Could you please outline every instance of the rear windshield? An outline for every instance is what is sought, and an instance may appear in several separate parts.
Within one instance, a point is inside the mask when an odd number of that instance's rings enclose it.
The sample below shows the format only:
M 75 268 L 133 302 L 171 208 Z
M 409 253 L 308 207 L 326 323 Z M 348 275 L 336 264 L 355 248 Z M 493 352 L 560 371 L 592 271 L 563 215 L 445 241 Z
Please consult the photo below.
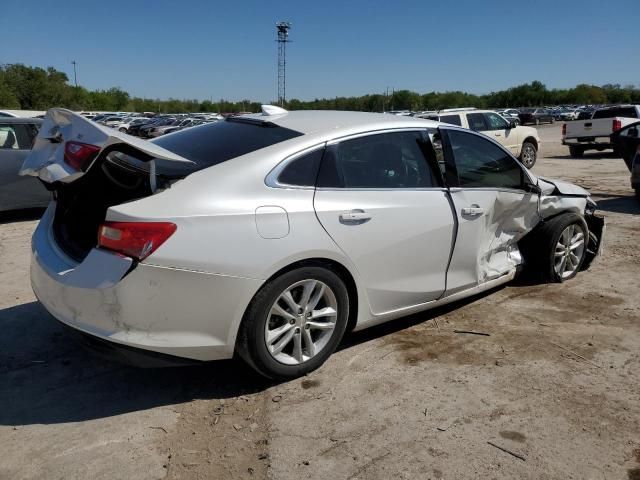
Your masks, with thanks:
M 635 107 L 620 107 L 618 108 L 612 108 L 597 110 L 593 116 L 593 119 L 604 118 L 622 117 L 633 118 L 638 118 L 637 112 Z
M 235 119 L 211 123 L 184 130 L 179 133 L 161 137 L 152 142 L 193 162 L 197 165 L 181 167 L 169 162 L 157 161 L 158 172 L 177 173 L 176 168 L 180 169 L 184 173 L 200 170 L 278 143 L 303 135 L 299 132 L 278 126 L 269 122 L 252 122 Z

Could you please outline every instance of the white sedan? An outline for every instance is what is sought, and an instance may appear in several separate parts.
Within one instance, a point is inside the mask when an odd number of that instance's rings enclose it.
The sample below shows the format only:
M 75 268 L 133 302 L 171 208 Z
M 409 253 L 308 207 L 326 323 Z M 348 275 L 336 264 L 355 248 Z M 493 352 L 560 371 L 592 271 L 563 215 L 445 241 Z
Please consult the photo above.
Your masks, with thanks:
M 36 297 L 55 318 L 105 345 L 175 361 L 182 359 L 206 361 L 240 356 L 262 374 L 274 378 L 293 378 L 319 367 L 337 347 L 346 330 L 358 330 L 472 295 L 512 280 L 523 264 L 547 281 L 565 281 L 587 267 L 599 251 L 604 225 L 585 189 L 563 182 L 537 178 L 497 142 L 483 135 L 451 125 L 401 116 L 350 112 L 289 111 L 266 105 L 262 114 L 240 116 L 186 130 L 148 142 L 99 125 L 69 111 L 56 108 L 48 112 L 32 153 L 23 164 L 22 174 L 38 175 L 56 194 L 33 235 L 31 279 Z

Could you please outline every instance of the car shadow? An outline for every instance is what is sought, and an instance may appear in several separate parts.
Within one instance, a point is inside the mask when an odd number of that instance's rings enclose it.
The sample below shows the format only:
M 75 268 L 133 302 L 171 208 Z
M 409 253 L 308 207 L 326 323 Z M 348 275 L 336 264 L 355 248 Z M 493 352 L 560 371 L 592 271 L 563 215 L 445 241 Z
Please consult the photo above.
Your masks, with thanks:
M 574 157 L 569 154 L 567 150 L 567 155 L 557 155 L 545 156 L 544 158 L 550 159 L 565 160 L 616 160 L 624 163 L 620 155 L 610 150 L 605 151 L 590 151 L 586 152 L 580 157 Z
M 0 338 L 0 412 L 0 425 L 56 424 L 102 418 L 155 407 L 182 403 L 197 399 L 229 398 L 259 392 L 280 383 L 264 379 L 238 359 L 203 363 L 195 366 L 143 369 L 107 360 L 83 348 L 77 334 L 55 321 L 37 301 L 0 309 L 0 324 L 3 334 Z M 358 332 L 348 333 L 338 350 L 345 350 L 365 342 L 391 334 L 430 320 L 492 293 L 494 289 L 476 296 L 425 312 L 412 315 Z
M 640 214 L 640 201 L 632 191 L 629 195 L 622 195 L 602 193 L 592 193 L 592 198 L 596 201 L 598 210 L 600 211 L 616 213 L 631 214 L 637 215 Z
M 20 221 L 24 221 L 37 220 L 41 218 L 46 208 L 30 208 L 28 209 L 24 209 L 0 212 L 0 224 L 4 224 L 16 222 Z
M 100 418 L 167 405 L 183 403 L 194 399 L 225 398 L 262 391 L 274 384 L 257 375 L 240 361 L 233 360 L 204 363 L 198 366 L 149 369 L 143 369 L 104 360 L 82 348 L 77 335 L 54 320 L 37 301 L 0 310 L 0 324 L 3 332 L 0 341 L 0 425 L 58 424 Z

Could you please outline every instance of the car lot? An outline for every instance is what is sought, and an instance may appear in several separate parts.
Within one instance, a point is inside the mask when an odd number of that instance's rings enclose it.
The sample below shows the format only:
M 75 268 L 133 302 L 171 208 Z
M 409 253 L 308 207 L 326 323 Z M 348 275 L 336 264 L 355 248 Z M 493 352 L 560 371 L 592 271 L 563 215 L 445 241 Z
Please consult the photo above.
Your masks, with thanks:
M 629 185 L 628 172 L 622 160 L 605 152 L 574 160 L 560 143 L 559 124 L 537 127 L 543 142 L 534 173 L 572 181 L 590 190 L 609 221 L 604 255 L 589 271 L 560 286 L 535 285 L 522 281 L 463 303 L 401 320 L 350 336 L 324 367 L 305 378 L 273 385 L 255 376 L 238 362 L 220 362 L 196 368 L 141 370 L 104 361 L 82 351 L 75 336 L 55 323 L 35 301 L 28 284 L 29 238 L 36 221 L 8 216 L 0 226 L 0 373 L 0 441 L 5 447 L 0 465 L 0 478 L 303 478 L 612 478 L 640 477 L 640 390 L 635 373 L 640 365 L 640 304 L 636 285 L 640 256 L 636 247 L 640 221 L 640 208 Z M 491 445 L 488 441 L 523 457 L 524 461 Z M 490 336 L 457 333 L 453 330 L 483 332 Z

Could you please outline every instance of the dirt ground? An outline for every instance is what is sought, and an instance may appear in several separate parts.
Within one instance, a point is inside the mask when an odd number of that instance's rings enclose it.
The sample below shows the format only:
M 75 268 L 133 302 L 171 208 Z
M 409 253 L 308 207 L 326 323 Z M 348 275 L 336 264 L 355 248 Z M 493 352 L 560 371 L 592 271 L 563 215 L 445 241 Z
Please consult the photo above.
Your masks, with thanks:
M 634 198 L 623 161 L 607 153 L 588 153 L 582 160 L 572 160 L 561 143 L 558 124 L 539 128 L 544 143 L 535 174 L 572 181 L 590 190 L 608 221 L 605 252 L 589 271 L 562 285 L 533 285 L 521 281 L 437 311 L 416 315 L 349 336 L 324 367 L 303 379 L 274 385 L 257 377 L 238 362 L 230 361 L 189 368 L 142 370 L 105 361 L 83 350 L 74 335 L 51 319 L 35 300 L 29 285 L 29 237 L 37 222 L 22 215 L 2 218 L 0 233 L 0 479 L 180 479 L 517 479 L 640 479 L 640 253 L 637 247 L 640 230 L 640 204 Z M 455 334 L 454 329 L 484 332 L 491 336 Z

